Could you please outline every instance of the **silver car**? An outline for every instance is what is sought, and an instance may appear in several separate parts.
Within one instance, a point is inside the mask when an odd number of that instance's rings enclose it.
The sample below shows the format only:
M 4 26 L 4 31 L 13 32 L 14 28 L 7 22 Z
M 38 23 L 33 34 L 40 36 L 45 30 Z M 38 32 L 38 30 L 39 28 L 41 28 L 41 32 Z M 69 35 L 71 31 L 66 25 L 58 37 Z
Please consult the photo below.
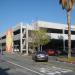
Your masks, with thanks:
M 40 52 L 36 52 L 32 54 L 32 59 L 36 61 L 48 61 L 48 54 L 47 53 L 43 51 L 38 51 Z

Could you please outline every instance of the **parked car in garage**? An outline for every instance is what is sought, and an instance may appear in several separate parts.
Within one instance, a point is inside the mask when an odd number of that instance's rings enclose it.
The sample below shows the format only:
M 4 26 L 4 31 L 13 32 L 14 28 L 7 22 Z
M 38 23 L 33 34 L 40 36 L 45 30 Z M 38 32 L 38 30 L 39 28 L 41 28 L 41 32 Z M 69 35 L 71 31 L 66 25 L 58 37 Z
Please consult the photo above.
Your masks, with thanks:
M 52 49 L 48 49 L 46 50 L 49 56 L 56 55 L 57 55 L 57 51 Z
M 55 49 L 57 50 L 53 49 L 47 49 L 46 52 L 47 52 L 49 56 L 60 55 L 67 55 L 67 52 L 62 50 L 59 50 Z
M 72 48 L 72 54 L 75 54 L 75 48 Z
M 37 51 L 39 52 L 34 52 L 32 55 L 32 59 L 36 61 L 48 61 L 48 54 L 44 51 Z

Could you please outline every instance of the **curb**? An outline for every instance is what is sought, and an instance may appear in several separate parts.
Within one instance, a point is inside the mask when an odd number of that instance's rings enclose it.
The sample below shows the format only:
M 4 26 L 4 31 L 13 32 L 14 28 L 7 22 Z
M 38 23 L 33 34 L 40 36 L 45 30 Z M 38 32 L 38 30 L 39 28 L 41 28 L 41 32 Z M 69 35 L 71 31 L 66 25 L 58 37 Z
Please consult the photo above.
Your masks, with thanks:
M 68 63 L 73 64 L 75 64 L 75 62 L 71 61 L 65 61 L 62 59 L 58 59 L 60 58 L 56 59 L 56 61 Z

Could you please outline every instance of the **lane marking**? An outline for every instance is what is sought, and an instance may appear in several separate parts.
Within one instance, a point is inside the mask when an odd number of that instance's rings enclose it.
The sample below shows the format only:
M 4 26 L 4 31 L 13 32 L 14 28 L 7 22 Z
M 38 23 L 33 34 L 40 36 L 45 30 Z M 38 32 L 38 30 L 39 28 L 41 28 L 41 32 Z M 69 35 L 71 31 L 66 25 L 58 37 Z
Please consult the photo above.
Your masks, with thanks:
M 10 61 L 6 61 L 9 63 L 17 66 L 30 71 L 36 73 L 40 75 L 45 75 L 41 73 L 30 69 L 26 67 L 24 67 L 18 64 L 14 63 Z

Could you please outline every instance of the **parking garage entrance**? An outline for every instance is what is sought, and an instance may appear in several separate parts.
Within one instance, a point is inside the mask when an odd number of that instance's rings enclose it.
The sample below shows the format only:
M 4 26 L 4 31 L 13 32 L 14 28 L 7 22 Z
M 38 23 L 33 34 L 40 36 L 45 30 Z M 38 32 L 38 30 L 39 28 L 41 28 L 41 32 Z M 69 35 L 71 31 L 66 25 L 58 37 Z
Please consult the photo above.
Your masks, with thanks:
M 56 39 L 52 39 L 47 45 L 43 46 L 43 49 L 49 49 L 60 50 L 68 50 L 68 40 L 63 41 L 63 40 Z M 71 43 L 71 48 L 75 48 L 75 40 L 72 40 Z M 65 46 L 65 49 L 64 48 Z

